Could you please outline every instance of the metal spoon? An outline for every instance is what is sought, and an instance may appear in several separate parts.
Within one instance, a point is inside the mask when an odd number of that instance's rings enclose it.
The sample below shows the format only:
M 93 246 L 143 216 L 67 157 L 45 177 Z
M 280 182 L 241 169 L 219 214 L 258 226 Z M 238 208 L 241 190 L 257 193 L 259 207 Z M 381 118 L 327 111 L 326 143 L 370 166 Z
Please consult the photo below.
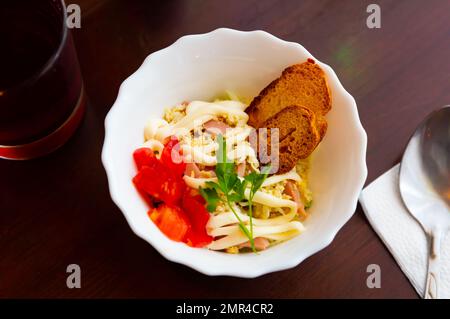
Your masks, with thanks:
M 406 206 L 410 212 L 422 226 L 431 241 L 425 295 L 426 299 L 439 298 L 439 261 L 441 240 L 450 228 L 450 106 L 445 106 L 431 113 L 419 126 L 409 141 L 401 162 L 399 181 L 401 195 Z

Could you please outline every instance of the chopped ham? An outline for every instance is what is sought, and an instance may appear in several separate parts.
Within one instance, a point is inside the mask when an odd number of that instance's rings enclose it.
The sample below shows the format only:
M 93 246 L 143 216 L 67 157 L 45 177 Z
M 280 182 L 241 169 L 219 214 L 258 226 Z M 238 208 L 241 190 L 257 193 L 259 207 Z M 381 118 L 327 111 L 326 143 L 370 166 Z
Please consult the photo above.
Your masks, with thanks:
M 259 250 L 264 250 L 268 247 L 270 243 L 269 242 L 266 238 L 260 237 L 258 237 L 254 239 L 254 244 L 256 249 Z M 249 241 L 248 241 L 244 243 L 243 243 L 238 246 L 238 248 L 251 248 L 251 245 Z
M 200 168 L 194 163 L 186 163 L 185 175 L 196 178 L 211 178 L 216 176 L 215 171 L 210 169 L 200 170 Z
M 298 208 L 297 211 L 301 216 L 305 216 L 306 214 L 303 202 L 301 200 L 299 191 L 297 186 L 295 182 L 289 181 L 288 180 L 285 189 L 285 193 L 290 196 L 295 203 L 296 203 Z
M 214 171 L 210 170 L 203 170 L 205 171 L 200 171 L 200 178 L 211 178 L 216 177 L 216 175 Z
M 236 171 L 238 175 L 238 176 L 243 177 L 244 177 L 245 174 L 246 164 L 245 162 L 238 164 L 236 170 Z
M 215 120 L 211 120 L 203 124 L 204 128 L 209 132 L 212 134 L 217 135 L 215 134 L 220 134 L 224 135 L 226 131 L 227 128 L 230 128 L 230 126 L 220 121 Z
M 198 167 L 195 163 L 186 163 L 185 175 L 196 178 L 200 177 L 201 173 L 200 169 Z
M 211 166 L 205 166 L 202 171 L 202 172 L 200 173 L 208 175 L 206 176 L 209 177 L 215 177 L 217 176 L 215 172 L 215 167 Z

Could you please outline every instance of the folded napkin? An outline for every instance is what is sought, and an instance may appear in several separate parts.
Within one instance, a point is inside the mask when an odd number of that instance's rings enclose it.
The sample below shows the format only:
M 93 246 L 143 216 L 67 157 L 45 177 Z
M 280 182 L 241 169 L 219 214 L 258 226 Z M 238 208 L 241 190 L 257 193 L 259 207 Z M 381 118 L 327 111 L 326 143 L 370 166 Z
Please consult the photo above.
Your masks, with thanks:
M 359 199 L 367 218 L 393 256 L 420 296 L 424 296 L 426 280 L 429 249 L 429 241 L 420 225 L 409 213 L 402 200 L 399 190 L 398 180 L 399 172 L 399 165 L 396 165 L 373 182 L 363 190 Z M 439 298 L 450 298 L 450 236 L 444 236 L 442 240 L 441 249 L 441 260 L 439 294 Z M 381 280 L 381 289 L 384 283 Z

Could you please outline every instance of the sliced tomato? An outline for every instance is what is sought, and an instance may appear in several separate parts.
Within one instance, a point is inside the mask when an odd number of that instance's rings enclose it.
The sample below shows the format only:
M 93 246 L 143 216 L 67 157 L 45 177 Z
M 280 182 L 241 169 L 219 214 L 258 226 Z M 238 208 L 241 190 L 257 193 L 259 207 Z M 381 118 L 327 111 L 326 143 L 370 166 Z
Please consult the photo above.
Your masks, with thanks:
M 185 241 L 189 246 L 197 248 L 205 247 L 207 245 L 212 242 L 212 237 L 210 236 L 205 232 L 198 232 L 194 230 L 191 228 L 186 235 L 186 239 Z
M 165 235 L 171 239 L 175 241 L 185 241 L 186 235 L 190 230 L 191 227 L 188 219 L 183 211 L 179 207 L 165 204 L 163 204 L 158 207 L 151 209 L 148 214 L 152 220 Z
M 149 208 L 154 208 L 154 203 L 155 205 L 154 198 L 145 192 L 137 188 L 137 190 L 142 199 L 146 202 Z
M 210 215 L 206 209 L 204 205 L 204 199 L 199 195 L 192 195 L 189 191 L 185 191 L 182 202 L 182 206 L 188 217 L 191 223 L 191 230 L 187 233 L 186 238 L 186 242 L 190 245 L 194 247 L 202 247 L 212 242 L 212 237 L 207 234 L 206 229 L 206 225 L 210 217 Z
M 168 142 L 165 145 L 161 155 L 161 162 L 171 171 L 178 176 L 182 176 L 184 174 L 186 167 L 186 163 L 183 162 L 182 156 L 178 139 L 176 137 L 172 136 Z
M 158 160 L 155 156 L 153 152 L 150 148 L 143 147 L 136 149 L 133 153 L 133 157 L 136 164 L 138 170 L 139 170 L 144 166 L 154 166 L 155 164 Z
M 199 202 L 200 202 L 203 206 L 206 202 L 202 196 L 200 194 L 198 190 L 190 187 L 189 188 L 186 184 L 185 196 L 190 196 L 197 200 Z
M 163 202 L 156 208 L 151 208 L 148 214 L 155 223 L 165 235 L 174 240 L 178 241 L 182 241 L 193 247 L 202 247 L 208 244 L 212 241 L 212 237 L 207 234 L 206 229 L 206 225 L 210 217 L 205 207 L 205 202 L 201 195 L 197 191 L 187 187 L 182 177 L 186 169 L 186 163 L 183 162 L 178 140 L 172 136 L 165 145 L 160 159 L 157 158 L 149 148 L 141 148 L 136 150 L 133 154 L 138 170 L 137 174 L 133 179 L 136 188 L 142 193 L 150 196 L 158 201 Z
M 158 162 L 154 167 L 144 166 L 133 179 L 135 186 L 140 190 L 150 195 L 156 199 L 160 200 L 168 204 L 179 204 L 181 200 L 185 188 L 185 184 L 181 177 L 172 176 L 162 164 Z

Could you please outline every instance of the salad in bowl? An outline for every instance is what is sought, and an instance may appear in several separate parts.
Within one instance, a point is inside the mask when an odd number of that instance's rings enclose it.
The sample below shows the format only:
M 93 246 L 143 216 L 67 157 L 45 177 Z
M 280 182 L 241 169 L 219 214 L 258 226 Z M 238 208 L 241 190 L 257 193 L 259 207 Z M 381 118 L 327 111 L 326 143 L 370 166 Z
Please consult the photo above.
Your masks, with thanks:
M 327 246 L 355 210 L 359 193 L 367 176 L 365 157 L 367 138 L 359 120 L 355 101 L 343 87 L 330 67 L 318 61 L 299 44 L 283 41 L 263 31 L 244 32 L 227 29 L 219 29 L 209 33 L 183 37 L 169 47 L 150 55 L 139 69 L 122 84 L 116 101 L 105 121 L 106 130 L 102 160 L 107 173 L 111 196 L 127 219 L 133 231 L 148 242 L 169 260 L 182 263 L 208 275 L 226 275 L 242 277 L 254 277 L 295 266 L 310 255 Z

